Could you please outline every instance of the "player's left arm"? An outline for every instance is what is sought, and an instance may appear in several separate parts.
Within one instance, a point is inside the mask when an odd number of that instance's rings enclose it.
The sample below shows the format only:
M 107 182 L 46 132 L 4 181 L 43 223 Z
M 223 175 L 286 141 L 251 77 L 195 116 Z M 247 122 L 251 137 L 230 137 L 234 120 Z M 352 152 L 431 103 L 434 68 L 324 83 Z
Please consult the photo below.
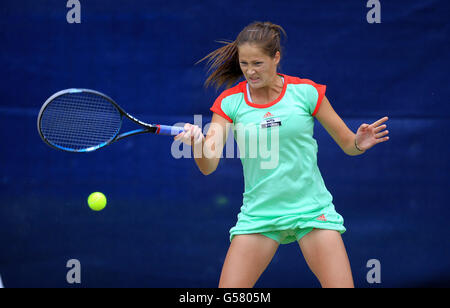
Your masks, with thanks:
M 365 123 L 359 127 L 356 134 L 351 131 L 344 122 L 334 110 L 331 105 L 326 96 L 325 95 L 315 116 L 321 124 L 340 147 L 347 155 L 353 156 L 362 154 L 376 144 L 386 141 L 390 138 L 385 135 L 389 134 L 387 130 L 381 131 L 387 127 L 383 123 L 387 121 L 389 117 L 384 117 L 369 125 Z

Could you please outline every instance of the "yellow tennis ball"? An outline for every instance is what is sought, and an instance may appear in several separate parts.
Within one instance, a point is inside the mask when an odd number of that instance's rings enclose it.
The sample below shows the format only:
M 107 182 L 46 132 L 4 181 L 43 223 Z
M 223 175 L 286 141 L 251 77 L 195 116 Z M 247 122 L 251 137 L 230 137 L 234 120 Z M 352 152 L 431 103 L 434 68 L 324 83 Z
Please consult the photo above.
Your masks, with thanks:
M 90 194 L 88 198 L 88 204 L 91 209 L 95 211 L 100 211 L 104 209 L 107 203 L 107 200 L 104 194 L 100 192 L 95 192 L 91 194 Z

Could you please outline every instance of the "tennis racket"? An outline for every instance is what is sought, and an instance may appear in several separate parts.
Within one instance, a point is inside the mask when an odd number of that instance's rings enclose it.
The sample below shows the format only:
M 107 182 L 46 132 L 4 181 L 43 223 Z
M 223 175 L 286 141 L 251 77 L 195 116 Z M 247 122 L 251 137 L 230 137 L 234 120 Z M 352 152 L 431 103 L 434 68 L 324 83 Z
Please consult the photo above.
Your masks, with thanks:
M 94 151 L 109 145 L 123 138 L 139 134 L 148 133 L 163 135 L 170 135 L 174 136 L 184 131 L 183 127 L 149 124 L 142 122 L 124 111 L 120 106 L 109 97 L 97 91 L 86 89 L 67 89 L 56 93 L 49 98 L 42 106 L 38 116 L 37 123 L 39 133 L 44 142 L 53 148 L 64 151 L 81 153 Z M 138 124 L 142 128 L 122 133 L 120 133 L 124 117 Z

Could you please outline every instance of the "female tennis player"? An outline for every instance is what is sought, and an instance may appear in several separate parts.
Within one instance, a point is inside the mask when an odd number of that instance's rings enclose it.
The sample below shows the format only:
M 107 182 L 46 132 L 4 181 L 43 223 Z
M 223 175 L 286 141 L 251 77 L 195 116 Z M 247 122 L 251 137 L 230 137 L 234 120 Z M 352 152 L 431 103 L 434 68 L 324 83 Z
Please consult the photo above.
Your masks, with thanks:
M 230 230 L 230 244 L 220 277 L 219 287 L 253 287 L 272 259 L 279 245 L 297 241 L 308 265 L 323 287 L 354 287 L 353 278 L 347 254 L 341 235 L 345 230 L 342 216 L 335 211 L 331 195 L 325 185 L 317 164 L 317 144 L 313 136 L 314 116 L 347 155 L 360 155 L 375 145 L 388 140 L 386 126 L 387 116 L 371 124 L 362 124 L 354 134 L 333 109 L 325 94 L 326 86 L 306 79 L 285 75 L 278 72 L 282 52 L 280 41 L 285 32 L 281 26 L 266 22 L 254 22 L 243 29 L 235 40 L 212 52 L 200 61 L 207 60 L 211 70 L 205 84 L 230 87 L 219 95 L 211 108 L 213 115 L 211 125 L 205 138 L 200 127 L 190 124 L 185 125 L 185 131 L 174 138 L 191 145 L 194 153 L 202 152 L 194 158 L 202 174 L 208 175 L 216 170 L 228 133 L 227 124 L 247 128 L 242 131 L 234 130 L 236 140 L 245 140 L 246 145 L 256 144 L 260 146 L 259 136 L 266 131 L 277 132 L 279 146 L 277 164 L 269 168 L 262 168 L 265 157 L 259 154 L 254 157 L 241 157 L 244 173 L 245 190 L 243 196 L 243 202 L 236 225 Z M 248 133 L 248 127 L 253 127 L 255 133 Z M 246 80 L 234 85 L 243 76 Z

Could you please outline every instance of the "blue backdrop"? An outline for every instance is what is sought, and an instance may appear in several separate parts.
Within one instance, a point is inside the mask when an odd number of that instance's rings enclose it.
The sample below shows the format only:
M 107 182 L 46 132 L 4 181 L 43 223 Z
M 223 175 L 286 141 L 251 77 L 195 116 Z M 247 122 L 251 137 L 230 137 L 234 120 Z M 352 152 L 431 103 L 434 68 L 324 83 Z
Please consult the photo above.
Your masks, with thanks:
M 315 137 L 319 145 L 318 164 L 337 210 L 342 214 L 348 231 L 343 235 L 357 287 L 450 286 L 448 203 L 450 148 L 445 139 L 450 127 L 449 81 L 450 49 L 449 1 L 435 0 L 381 1 L 381 24 L 368 24 L 366 1 L 215 1 L 124 1 L 81 0 L 81 24 L 68 24 L 66 1 L 8 0 L 0 3 L 0 139 L 0 274 L 6 287 L 72 287 L 66 282 L 67 260 L 78 259 L 81 264 L 81 287 L 216 287 L 229 242 L 229 230 L 234 224 L 242 202 L 243 181 L 240 159 L 223 159 L 215 173 L 205 178 L 191 159 L 175 159 L 171 154 L 172 138 L 148 135 L 133 137 L 94 153 L 79 155 L 55 151 L 42 143 L 36 130 L 36 117 L 42 103 L 54 92 L 71 87 L 92 88 L 108 94 L 128 111 L 144 121 L 168 124 L 194 121 L 194 114 L 203 115 L 203 126 L 211 120 L 210 107 L 220 92 L 203 88 L 206 71 L 203 64 L 195 65 L 198 60 L 219 46 L 214 40 L 234 39 L 241 29 L 252 21 L 270 21 L 282 25 L 288 34 L 281 72 L 327 84 L 327 96 L 336 111 L 354 132 L 359 126 L 387 115 L 390 140 L 357 157 L 346 156 L 316 120 Z M 281 245 L 271 264 L 258 282 L 257 287 L 314 287 L 319 285 L 303 259 L 298 244 Z M 108 198 L 108 206 L 101 212 L 91 212 L 86 203 L 87 196 L 93 191 L 103 191 Z M 381 284 L 369 284 L 366 279 L 370 258 L 381 262 Z

